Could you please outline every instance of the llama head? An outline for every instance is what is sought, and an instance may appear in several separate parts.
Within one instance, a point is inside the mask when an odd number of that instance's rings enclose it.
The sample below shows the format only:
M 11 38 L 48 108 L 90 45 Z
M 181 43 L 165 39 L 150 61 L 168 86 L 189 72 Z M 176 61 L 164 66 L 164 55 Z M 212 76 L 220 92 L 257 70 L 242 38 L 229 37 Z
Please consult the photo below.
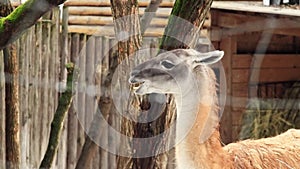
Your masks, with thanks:
M 201 53 L 195 50 L 191 49 L 178 49 L 159 54 L 159 55 L 145 62 L 138 65 L 134 68 L 130 74 L 129 82 L 134 86 L 135 93 L 141 95 L 152 93 L 161 93 L 182 94 L 184 89 L 190 85 L 194 79 L 194 75 L 193 73 L 195 69 L 199 69 L 201 73 L 201 69 L 206 67 L 219 61 L 223 57 L 224 53 L 223 51 L 218 51 L 218 50 L 205 53 Z M 205 81 L 205 79 L 199 79 L 199 77 L 196 79 Z

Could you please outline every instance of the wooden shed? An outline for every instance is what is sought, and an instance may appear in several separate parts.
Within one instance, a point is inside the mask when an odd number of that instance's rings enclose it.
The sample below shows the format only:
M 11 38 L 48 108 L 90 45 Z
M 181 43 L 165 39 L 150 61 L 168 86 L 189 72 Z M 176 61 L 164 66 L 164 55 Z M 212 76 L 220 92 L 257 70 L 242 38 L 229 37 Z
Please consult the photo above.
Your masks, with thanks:
M 263 97 L 269 93 L 270 97 L 276 97 L 276 91 L 279 95 L 280 84 L 287 82 L 300 80 L 300 10 L 285 6 L 277 7 L 267 7 L 262 5 L 262 2 L 214 1 L 211 10 L 212 22 L 210 30 L 210 37 L 215 47 L 225 51 L 225 56 L 223 60 L 223 65 L 225 69 L 227 84 L 227 101 L 221 124 L 221 133 L 223 141 L 227 143 L 237 140 L 237 137 L 240 130 L 242 114 L 249 99 L 259 97 Z M 263 89 L 266 94 L 261 94 Z

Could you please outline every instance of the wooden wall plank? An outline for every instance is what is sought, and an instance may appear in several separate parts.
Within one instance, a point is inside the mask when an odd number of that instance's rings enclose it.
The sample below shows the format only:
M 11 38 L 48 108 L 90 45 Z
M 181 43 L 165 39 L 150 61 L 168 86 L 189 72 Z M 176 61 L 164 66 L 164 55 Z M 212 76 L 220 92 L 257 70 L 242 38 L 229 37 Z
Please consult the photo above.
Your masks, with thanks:
M 91 25 L 87 26 L 81 25 L 69 25 L 69 33 L 81 33 L 89 35 L 100 36 L 109 36 L 113 37 L 115 35 L 114 31 L 114 28 L 111 26 L 101 26 Z M 147 29 L 144 35 L 146 37 L 161 37 L 163 34 L 164 28 L 162 27 L 152 27 L 154 28 Z M 203 29 L 201 32 L 201 35 L 206 36 L 207 36 L 207 29 Z
M 68 20 L 68 24 L 73 25 L 100 25 L 98 26 L 106 25 L 113 26 L 113 19 L 112 17 L 94 16 L 85 16 L 71 15 Z
M 99 168 L 100 164 L 100 159 L 99 154 L 100 156 L 99 151 L 100 151 L 98 147 L 97 148 L 97 149 L 94 156 L 91 167 L 91 169 L 97 169 L 98 168 L 99 169 L 100 167 Z
M 250 84 L 246 83 L 232 83 L 232 96 L 235 97 L 248 97 L 248 85 Z
M 70 15 L 68 20 L 68 24 L 73 25 L 83 25 L 87 26 L 89 25 L 106 26 L 113 26 L 113 18 L 110 16 L 98 16 L 80 15 Z M 157 17 L 152 19 L 149 27 L 162 27 L 164 28 L 166 26 L 168 22 L 168 18 L 157 18 Z M 204 23 L 203 27 L 204 29 L 210 27 L 210 20 L 206 20 Z
M 74 104 L 77 112 L 79 121 L 78 130 L 77 150 L 77 156 L 79 157 L 80 154 L 85 140 L 85 130 L 87 129 L 84 122 L 85 122 L 85 113 L 84 115 L 85 109 L 85 89 L 86 91 L 85 82 L 86 84 L 85 75 L 85 69 L 86 49 L 86 42 L 87 36 L 83 34 L 80 34 L 80 38 L 79 45 L 80 51 L 78 59 L 77 64 L 79 67 L 79 76 L 77 88 L 77 100 Z
M 212 11 L 217 11 L 218 18 L 217 19 L 217 26 L 227 28 L 234 28 L 243 24 L 247 22 L 253 22 L 258 21 L 263 19 L 265 18 L 257 15 L 256 16 L 250 15 L 245 15 L 231 12 L 216 10 L 212 9 Z
M 236 13 L 231 11 L 227 12 L 221 11 L 217 11 L 219 17 L 218 17 L 217 21 L 216 26 L 226 28 L 230 28 L 223 31 L 223 35 L 229 36 L 234 35 L 242 34 L 246 33 L 255 32 L 267 31 L 273 34 L 287 35 L 294 36 L 300 36 L 299 28 L 300 26 L 299 22 L 299 18 L 295 18 L 295 16 L 292 20 L 285 16 L 278 16 L 275 20 L 272 16 L 274 15 L 257 15 L 254 13 L 249 13 L 245 14 L 241 13 Z M 214 11 L 216 10 L 211 10 Z M 256 26 L 259 25 L 261 26 Z
M 229 1 L 231 2 L 225 1 L 214 1 L 211 8 L 214 9 L 224 10 L 239 11 L 251 13 L 271 14 L 277 15 L 296 16 L 300 16 L 300 14 L 298 10 L 297 9 L 289 8 L 283 8 L 279 6 L 279 7 L 264 6 L 261 2 L 237 1 Z
M 280 28 L 278 29 L 274 29 L 269 31 L 272 33 L 282 35 L 297 36 L 299 37 L 300 35 L 300 29 L 298 28 Z
M 67 145 L 67 169 L 75 169 L 76 164 L 77 160 L 77 147 L 78 127 L 79 129 L 78 122 L 78 118 L 76 110 L 74 107 L 74 100 L 77 98 L 74 98 L 68 113 L 68 132 L 67 140 L 68 144 Z M 71 45 L 71 49 L 70 53 L 71 57 L 71 61 L 74 63 L 76 63 L 79 55 L 80 49 L 80 44 L 79 34 L 71 34 L 71 42 L 70 40 Z
M 30 142 L 29 146 L 30 156 L 29 155 L 30 160 L 30 164 L 34 166 L 34 167 L 38 167 L 39 163 L 38 150 L 37 146 L 36 146 L 38 143 L 36 139 L 36 134 L 37 134 L 34 127 L 35 127 L 36 123 L 34 120 L 36 115 L 34 107 L 35 106 L 34 97 L 34 89 L 33 85 L 35 81 L 34 76 L 35 72 L 34 71 L 34 64 L 35 66 L 34 59 L 34 50 L 32 50 L 32 46 L 36 45 L 35 44 L 33 37 L 34 31 L 34 27 L 31 27 L 28 32 L 28 36 L 26 40 L 27 51 L 26 51 L 28 63 L 28 110 L 28 114 L 27 118 L 29 119 L 29 129 L 28 133 L 30 133 Z
M 38 24 L 33 27 L 32 28 L 32 45 L 30 50 L 32 50 L 32 55 L 30 56 L 32 59 L 31 67 L 32 67 L 31 71 L 32 73 L 31 77 L 32 77 L 30 86 L 31 84 L 33 95 L 33 104 L 31 105 L 33 109 L 32 114 L 33 125 L 34 141 L 35 146 L 34 147 L 34 151 L 36 154 L 37 160 L 42 158 L 41 157 L 41 143 L 42 145 L 41 138 L 41 133 L 43 125 L 42 124 L 42 115 L 40 112 L 41 101 L 40 96 L 40 89 L 42 85 L 40 84 L 41 68 L 40 62 L 41 56 L 41 48 L 39 48 L 39 45 L 41 45 L 41 39 L 42 37 L 40 36 L 42 32 L 41 27 L 42 26 Z M 41 161 L 38 161 L 38 165 L 39 163 Z
M 240 68 L 251 68 L 249 67 L 255 68 L 259 68 L 263 69 L 270 68 L 299 68 L 300 66 L 300 55 L 298 54 L 256 54 L 257 57 L 264 57 L 261 65 L 255 65 L 251 66 L 253 55 L 249 54 L 238 54 L 232 56 L 232 65 L 233 69 Z
M 68 122 L 68 116 L 66 116 L 65 123 L 64 121 L 63 128 L 61 134 L 59 146 L 58 151 L 56 156 L 57 158 L 57 169 L 66 169 L 67 167 L 67 150 L 68 146 L 66 145 L 68 145 L 67 138 L 68 125 L 67 120 Z
M 243 112 L 240 110 L 244 110 L 248 102 L 248 97 L 232 97 L 231 99 L 232 101 L 232 105 L 231 103 L 232 107 L 232 112 L 235 112 L 233 111 L 241 113 Z
M 53 102 L 54 101 L 49 99 L 49 88 L 51 87 L 49 77 L 50 77 L 49 72 L 49 64 L 50 66 L 49 60 L 51 56 L 52 58 L 51 51 L 51 39 L 49 35 L 51 34 L 51 26 L 49 23 L 41 22 L 42 26 L 42 46 L 41 44 L 42 50 L 42 66 L 41 73 L 42 89 L 41 93 L 42 107 L 40 112 L 43 120 L 42 121 L 41 127 L 42 131 L 40 134 L 42 139 L 39 141 L 43 143 L 41 147 L 42 153 L 39 160 L 44 156 L 47 147 L 50 131 L 50 124 L 52 120 L 52 118 L 53 112 L 49 112 L 49 102 Z
M 68 115 L 68 120 L 67 133 L 67 137 L 66 139 L 68 144 L 67 145 L 67 154 L 66 156 L 67 160 L 67 164 L 66 168 L 69 169 L 75 169 L 75 168 L 77 161 L 77 148 L 78 122 L 77 116 L 73 104 L 72 104 L 69 110 Z
M 113 26 L 100 26 L 102 27 L 97 26 L 93 26 L 89 25 L 90 26 L 78 25 L 69 25 L 69 32 L 72 33 L 83 33 L 89 35 L 95 35 L 100 36 L 98 35 L 107 36 L 114 36 L 114 30 Z M 145 33 L 145 36 L 161 36 L 164 29 L 165 28 L 153 28 L 149 30 L 148 29 Z
M 233 125 L 232 128 L 233 129 L 232 132 L 232 138 L 234 141 L 238 141 L 239 139 L 239 134 L 241 129 L 240 125 Z
M 262 54 L 268 53 L 271 54 L 277 53 L 279 54 L 290 53 L 297 53 L 297 51 L 294 45 L 294 37 L 290 36 L 277 35 L 275 34 L 269 35 L 271 34 L 265 31 L 264 33 L 260 32 L 253 32 L 244 34 L 237 36 L 238 46 L 238 53 L 241 54 L 251 54 L 256 53 L 260 53 L 256 52 L 258 45 L 266 47 L 267 51 Z M 264 42 L 261 37 L 266 35 L 269 34 L 268 36 L 271 36 L 271 40 L 267 38 Z
M 95 103 L 96 105 L 95 98 L 95 73 L 94 69 L 95 65 L 94 58 L 95 60 L 95 37 L 91 36 L 89 37 L 88 37 L 86 45 L 86 60 L 85 64 L 86 69 L 85 74 L 86 83 L 85 100 L 85 124 L 87 130 L 89 129 L 94 116 L 95 110 Z
M 21 168 L 29 168 L 30 160 L 30 142 L 31 144 L 30 135 L 30 120 L 28 114 L 28 103 L 29 73 L 29 66 L 28 62 L 27 48 L 26 43 L 28 35 L 27 33 L 24 33 L 19 40 L 20 42 L 19 53 L 20 81 L 20 112 L 20 122 L 21 126 L 20 131 L 20 140 L 23 140 L 20 147 L 21 149 Z
M 58 103 L 58 88 L 60 80 L 60 77 L 59 77 L 61 69 L 61 54 L 61 46 L 60 22 L 60 12 L 59 8 L 55 8 L 52 10 L 51 19 L 52 23 L 51 28 L 51 43 L 49 44 L 51 47 L 51 54 L 52 56 L 49 61 L 49 69 L 50 77 L 49 75 L 50 85 L 50 91 L 49 100 L 51 100 L 52 104 L 50 104 L 49 109 L 49 113 L 51 112 L 52 115 L 51 122 L 56 111 Z M 61 134 L 61 140 L 58 147 L 58 152 L 56 156 L 56 163 L 55 167 L 58 168 L 66 168 L 66 164 L 67 158 L 66 156 L 67 152 L 66 148 L 67 146 L 66 132 L 67 122 L 67 117 L 63 123 L 63 128 Z
M 61 53 L 62 47 L 61 49 L 62 44 L 61 40 L 61 18 L 60 20 L 61 13 L 59 8 L 57 7 L 52 10 L 52 37 L 51 42 L 53 46 L 51 47 L 53 48 L 52 51 L 54 57 L 53 64 L 53 79 L 54 83 L 53 86 L 53 90 L 52 90 L 54 98 L 54 103 L 53 110 L 55 113 L 58 103 L 58 94 L 59 94 L 58 90 L 58 86 L 60 78 L 61 64 Z
M 291 81 L 300 80 L 300 76 L 299 71 L 300 73 L 300 68 L 289 68 L 291 69 L 285 68 L 274 68 L 276 69 L 271 68 L 269 69 L 252 69 L 252 73 L 259 77 L 259 82 L 274 82 L 287 81 Z M 249 69 L 233 69 L 232 72 L 234 74 L 232 82 L 235 83 L 248 83 L 249 79 L 250 71 Z M 251 82 L 249 83 L 253 83 L 255 82 Z
M 111 105 L 108 118 L 107 120 L 110 125 L 116 130 L 119 132 L 121 131 L 121 122 L 122 117 L 116 112 L 118 111 L 115 106 Z M 118 52 L 118 44 L 116 39 L 112 38 L 110 38 L 108 42 L 109 46 L 109 50 L 110 48 L 108 55 L 105 55 L 105 57 L 108 57 L 109 65 L 110 65 L 118 61 L 114 60 L 118 57 L 115 57 L 116 53 L 117 50 Z M 109 138 L 116 138 L 115 136 L 113 137 L 112 135 L 113 133 L 108 132 L 108 145 L 113 151 L 117 150 L 118 146 L 123 146 L 121 142 L 117 143 L 117 140 Z M 108 153 L 108 162 L 109 168 L 116 168 L 118 167 L 117 162 L 118 154 Z
M 101 65 L 101 76 L 100 85 L 104 85 L 105 83 L 105 78 L 107 77 L 109 68 L 109 50 L 110 48 L 109 41 L 108 37 L 103 37 L 101 38 L 102 44 L 102 50 L 100 54 L 102 56 L 100 61 Z M 102 149 L 100 151 L 100 164 L 101 162 L 100 168 L 103 169 L 110 168 L 109 161 L 110 155 L 106 150 Z M 109 137 L 108 127 L 105 127 L 103 134 L 103 137 L 100 137 L 100 141 L 102 142 L 104 146 L 108 147 Z M 105 90 L 101 89 L 100 93 L 101 97 L 107 97 Z M 99 107 L 97 107 L 101 110 L 103 108 Z
M 240 108 L 240 109 L 233 110 L 232 113 L 233 117 L 232 122 L 232 126 L 237 126 L 241 125 L 242 120 L 242 116 L 244 112 L 242 111 L 246 110 L 244 108 Z
M 42 94 L 43 90 L 45 90 L 43 86 L 44 86 L 43 82 L 42 71 L 43 70 L 42 65 L 42 61 L 43 61 L 42 57 L 45 57 L 41 54 L 43 54 L 42 49 L 43 44 L 42 43 L 42 34 L 43 30 L 42 23 L 40 22 L 38 23 L 37 23 L 35 28 L 36 40 L 36 63 L 35 63 L 37 66 L 37 75 L 38 75 L 36 80 L 37 82 L 37 89 L 38 101 L 37 112 L 38 116 L 37 119 L 39 123 L 37 126 L 39 129 L 39 137 L 40 143 L 38 147 L 41 154 L 39 155 L 41 156 L 44 154 L 43 153 L 45 150 L 47 142 L 47 137 L 43 137 L 42 133 L 47 130 L 47 126 L 43 126 L 43 120 L 44 122 L 43 115 L 44 112 L 43 107 L 43 98 L 42 100 L 43 95 Z

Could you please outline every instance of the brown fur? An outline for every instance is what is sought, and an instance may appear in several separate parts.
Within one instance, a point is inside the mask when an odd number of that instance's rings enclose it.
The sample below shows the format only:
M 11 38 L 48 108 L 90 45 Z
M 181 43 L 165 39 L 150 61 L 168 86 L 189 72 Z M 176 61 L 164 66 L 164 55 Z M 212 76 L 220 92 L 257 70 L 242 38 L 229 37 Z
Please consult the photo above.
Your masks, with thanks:
M 234 168 L 242 169 L 244 168 L 267 169 L 295 169 L 300 168 L 300 130 L 291 129 L 286 132 L 282 134 L 275 137 L 256 140 L 246 140 L 235 143 L 230 144 L 223 148 L 231 155 L 232 160 L 234 163 Z
M 207 140 L 203 143 L 199 143 L 199 137 L 207 127 L 205 127 L 211 120 L 215 120 L 217 117 L 218 108 L 216 100 L 216 90 L 215 85 L 209 85 L 208 89 L 215 99 L 215 105 L 211 107 L 199 104 L 198 115 L 192 128 L 186 138 L 186 142 L 184 146 L 178 145 L 178 149 L 183 149 L 188 154 L 183 154 L 189 156 L 190 162 L 193 163 L 194 168 L 209 169 L 296 169 L 300 168 L 300 130 L 291 129 L 284 133 L 275 137 L 256 140 L 246 140 L 235 143 L 232 143 L 224 147 L 221 146 L 218 126 L 213 130 L 215 130 Z M 213 72 L 209 68 L 205 70 L 198 69 L 196 73 L 198 77 L 200 72 L 205 73 L 209 78 L 210 84 L 216 84 Z
M 203 128 L 205 123 L 203 123 L 204 120 L 205 122 L 208 118 L 206 113 L 202 113 L 205 111 L 210 112 L 209 107 L 201 105 L 199 109 L 200 110 L 201 110 L 198 114 L 196 121 L 194 125 L 189 133 L 186 138 L 187 143 L 186 149 L 188 153 L 187 155 L 190 156 L 192 162 L 193 160 L 195 168 L 209 168 L 213 169 L 222 168 L 232 168 L 232 161 L 228 153 L 227 153 L 223 149 L 220 143 L 220 135 L 218 129 L 213 129 L 215 130 L 209 138 L 208 140 L 201 144 L 201 142 L 199 145 L 199 136 L 202 132 L 200 128 Z
M 191 161 L 193 161 L 195 168 L 216 169 L 222 168 L 227 169 L 296 169 L 300 168 L 300 130 L 291 129 L 284 133 L 275 137 L 256 140 L 246 140 L 235 143 L 232 143 L 224 147 L 221 147 L 219 130 L 217 128 L 213 133 L 208 140 L 201 144 L 199 144 L 199 136 L 201 133 L 201 129 L 203 126 L 203 120 L 207 118 L 207 114 L 203 113 L 203 111 L 208 111 L 209 108 L 201 106 L 199 114 L 193 127 L 186 138 L 187 145 L 185 147 L 185 151 L 190 158 Z M 178 148 L 182 148 L 179 144 Z

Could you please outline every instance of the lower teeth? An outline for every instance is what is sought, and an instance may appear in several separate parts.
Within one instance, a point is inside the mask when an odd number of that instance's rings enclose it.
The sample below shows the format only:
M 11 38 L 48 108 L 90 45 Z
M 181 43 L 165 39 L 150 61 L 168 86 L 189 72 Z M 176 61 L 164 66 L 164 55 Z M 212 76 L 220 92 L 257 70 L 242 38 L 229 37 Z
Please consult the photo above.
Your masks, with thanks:
M 138 86 L 133 86 L 133 89 L 136 90 L 139 88 L 139 84 Z

